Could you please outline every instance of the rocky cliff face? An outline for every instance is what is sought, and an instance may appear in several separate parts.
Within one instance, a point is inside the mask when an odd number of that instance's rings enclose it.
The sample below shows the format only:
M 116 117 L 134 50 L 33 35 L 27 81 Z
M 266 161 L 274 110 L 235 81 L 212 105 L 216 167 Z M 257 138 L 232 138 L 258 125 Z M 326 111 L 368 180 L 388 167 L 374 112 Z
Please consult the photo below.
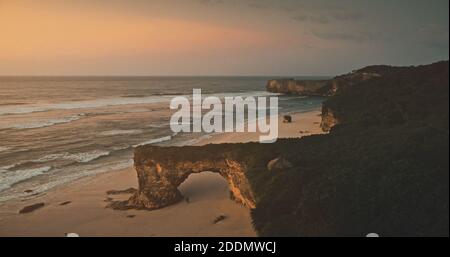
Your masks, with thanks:
M 291 79 L 279 79 L 275 80 L 269 80 L 267 84 L 267 91 L 275 93 L 290 94 L 305 96 L 321 96 L 328 93 L 326 92 L 322 92 L 321 89 L 330 87 L 330 81 L 326 80 L 310 81 L 302 81 Z
M 381 78 L 386 72 L 391 71 L 390 66 L 370 66 L 363 69 L 351 72 L 351 73 L 339 76 L 329 80 L 301 80 L 287 79 L 269 80 L 267 84 L 267 91 L 275 93 L 290 94 L 305 96 L 322 96 L 327 97 L 334 96 L 339 92 L 344 92 L 350 88 L 364 82 L 374 79 Z M 339 123 L 335 110 L 328 105 L 324 104 L 322 108 L 322 117 L 321 128 L 326 132 L 330 131 L 333 126 Z
M 327 107 L 328 106 L 324 105 L 322 107 L 322 117 L 320 127 L 321 127 L 323 131 L 328 132 L 332 129 L 331 128 L 338 124 L 338 121 L 332 109 Z
M 269 80 L 266 87 L 267 91 L 275 93 L 290 94 L 306 96 L 332 96 L 336 94 L 339 89 L 345 89 L 361 82 L 374 78 L 380 77 L 381 75 L 372 70 L 366 68 L 365 70 L 360 70 L 347 74 L 339 76 L 329 80 L 305 80 L 283 79 Z
M 246 176 L 246 165 L 242 162 L 226 156 L 211 147 L 197 148 L 190 152 L 189 147 L 185 148 L 142 146 L 135 149 L 135 167 L 137 172 L 139 184 L 139 189 L 129 200 L 126 206 L 141 209 L 158 209 L 175 203 L 183 199 L 183 197 L 178 189 L 179 185 L 187 179 L 190 174 L 206 171 L 216 172 L 223 176 L 228 182 L 231 194 L 233 199 L 238 202 L 249 208 L 255 208 L 255 200 L 250 186 Z

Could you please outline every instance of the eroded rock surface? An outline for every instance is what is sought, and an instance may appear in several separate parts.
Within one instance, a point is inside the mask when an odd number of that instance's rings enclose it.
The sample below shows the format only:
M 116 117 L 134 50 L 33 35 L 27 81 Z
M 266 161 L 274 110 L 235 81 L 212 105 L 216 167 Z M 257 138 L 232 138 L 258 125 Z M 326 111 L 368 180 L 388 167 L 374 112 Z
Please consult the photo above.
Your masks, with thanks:
M 338 120 L 334 113 L 332 109 L 325 105 L 323 105 L 322 108 L 322 117 L 320 125 L 323 131 L 328 132 L 332 129 L 331 128 L 338 124 Z
M 367 67 L 367 68 L 359 70 L 327 80 L 306 80 L 284 79 L 279 79 L 269 80 L 266 87 L 267 91 L 275 93 L 289 94 L 305 96 L 332 96 L 336 94 L 338 90 L 344 90 L 361 82 L 369 80 L 373 78 L 377 78 L 381 76 L 378 72 L 380 70 L 376 67 Z
M 217 152 L 217 147 L 185 147 L 181 148 L 177 147 L 167 147 L 143 146 L 136 149 L 135 154 L 135 167 L 138 177 L 139 187 L 136 193 L 131 197 L 127 203 L 123 203 L 121 207 L 130 207 L 149 210 L 161 208 L 176 203 L 184 198 L 178 189 L 179 185 L 185 181 L 190 174 L 203 172 L 205 171 L 216 172 L 225 178 L 229 185 L 233 200 L 238 202 L 249 208 L 255 208 L 255 202 L 252 191 L 246 176 L 246 165 L 242 162 L 226 156 L 223 152 Z

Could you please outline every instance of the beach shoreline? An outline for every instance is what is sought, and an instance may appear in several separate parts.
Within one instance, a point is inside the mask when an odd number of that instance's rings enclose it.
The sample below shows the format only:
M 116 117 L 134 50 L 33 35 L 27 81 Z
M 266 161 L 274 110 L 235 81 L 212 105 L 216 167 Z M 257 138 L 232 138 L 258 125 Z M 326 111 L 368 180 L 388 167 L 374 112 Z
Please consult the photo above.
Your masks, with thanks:
M 114 194 L 106 194 L 111 190 L 123 190 L 131 188 L 137 188 L 137 179 L 135 169 L 131 167 L 80 179 L 53 189 L 32 199 L 15 199 L 0 204 L 0 236 L 63 236 L 67 233 L 77 233 L 83 236 L 258 236 L 253 228 L 249 209 L 236 203 L 229 198 L 228 185 L 220 175 L 207 172 L 192 175 L 180 186 L 180 190 L 188 200 L 159 210 L 149 211 L 136 210 L 116 211 L 105 207 L 110 200 L 124 200 L 130 197 L 130 193 Z M 318 109 L 314 111 L 291 113 L 292 123 L 283 123 L 283 114 L 279 118 L 279 138 L 297 138 L 310 135 L 323 133 L 320 127 L 321 111 Z M 196 143 L 196 145 L 255 142 L 259 139 L 259 133 L 225 133 L 215 134 Z M 28 213 L 19 215 L 19 211 L 25 207 L 38 204 L 45 204 Z M 217 223 L 213 221 L 221 215 L 227 218 Z

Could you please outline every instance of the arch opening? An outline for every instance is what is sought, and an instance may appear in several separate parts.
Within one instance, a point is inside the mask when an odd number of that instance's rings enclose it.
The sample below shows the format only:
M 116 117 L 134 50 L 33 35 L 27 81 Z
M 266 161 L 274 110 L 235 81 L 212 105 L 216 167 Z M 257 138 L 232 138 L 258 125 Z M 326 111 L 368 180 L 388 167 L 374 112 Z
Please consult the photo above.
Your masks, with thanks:
M 199 173 L 193 173 L 188 176 L 177 188 L 180 192 L 184 200 L 189 203 L 192 203 L 200 201 L 218 199 L 223 199 L 227 198 L 230 199 L 230 188 L 228 183 L 225 178 L 220 175 L 219 173 L 206 171 Z
M 246 176 L 246 166 L 236 161 L 227 159 L 211 160 L 200 160 L 192 161 L 186 160 L 172 161 L 157 161 L 153 159 L 134 165 L 138 174 L 139 189 L 129 200 L 127 204 L 128 206 L 141 209 L 158 209 L 175 203 L 183 200 L 184 198 L 178 187 L 192 174 L 204 173 L 208 171 L 208 174 L 214 173 L 224 178 L 227 182 L 232 199 L 241 204 L 249 208 L 255 208 L 255 202 L 251 188 Z

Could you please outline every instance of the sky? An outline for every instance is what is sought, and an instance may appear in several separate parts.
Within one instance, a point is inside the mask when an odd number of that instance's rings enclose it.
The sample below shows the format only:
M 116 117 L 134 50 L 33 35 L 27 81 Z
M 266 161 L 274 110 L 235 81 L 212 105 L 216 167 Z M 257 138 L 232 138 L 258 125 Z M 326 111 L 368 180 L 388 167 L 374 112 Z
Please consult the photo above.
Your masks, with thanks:
M 0 75 L 99 75 L 178 76 L 250 76 L 255 75 L 270 76 L 337 75 L 372 64 L 409 65 L 425 64 L 449 59 L 449 0 L 221 0 L 131 0 L 127 1 L 105 0 L 0 0 Z

